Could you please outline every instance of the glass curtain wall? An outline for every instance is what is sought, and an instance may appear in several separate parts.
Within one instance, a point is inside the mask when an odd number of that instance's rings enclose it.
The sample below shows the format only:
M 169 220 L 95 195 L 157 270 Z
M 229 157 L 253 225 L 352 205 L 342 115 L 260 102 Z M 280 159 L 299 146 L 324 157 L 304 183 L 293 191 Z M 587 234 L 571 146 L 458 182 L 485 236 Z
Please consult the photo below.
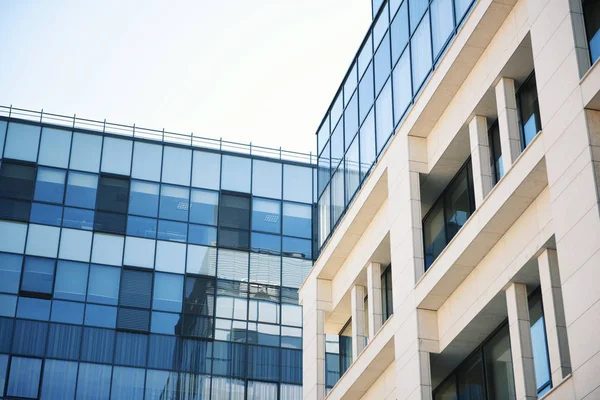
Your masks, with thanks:
M 334 99 L 317 132 L 318 170 L 317 196 L 319 207 L 319 226 L 318 249 L 326 241 L 376 161 L 385 149 L 391 136 L 435 67 L 475 0 L 435 0 L 431 1 L 411 0 L 398 1 L 372 0 L 374 20 Z
M 63 399 L 67 398 L 128 399 L 228 398 L 300 399 L 302 373 L 302 312 L 296 292 L 313 265 L 313 167 L 308 165 L 121 138 L 85 131 L 62 130 L 43 125 L 0 120 L 0 236 L 0 380 L 8 383 L 0 388 L 0 397 Z

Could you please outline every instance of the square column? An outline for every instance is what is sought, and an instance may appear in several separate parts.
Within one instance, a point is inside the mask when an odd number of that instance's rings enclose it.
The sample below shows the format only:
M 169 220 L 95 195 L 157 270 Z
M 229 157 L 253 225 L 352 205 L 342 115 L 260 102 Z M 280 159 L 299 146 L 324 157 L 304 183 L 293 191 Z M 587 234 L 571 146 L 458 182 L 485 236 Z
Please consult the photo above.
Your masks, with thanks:
M 368 296 L 368 317 L 369 321 L 368 326 L 369 330 L 368 335 L 369 339 L 371 340 L 379 330 L 383 323 L 382 295 L 381 278 L 381 264 L 371 262 L 367 267 L 367 278 L 368 284 L 367 288 Z
M 533 400 L 537 399 L 537 390 L 535 376 L 531 332 L 527 293 L 527 288 L 525 284 L 521 283 L 511 283 L 505 292 L 506 296 L 509 325 L 509 331 L 515 384 L 516 400 Z
M 366 344 L 367 334 L 365 330 L 364 301 L 366 289 L 362 286 L 354 285 L 351 290 L 352 323 L 352 342 L 353 360 L 355 361 L 359 354 L 363 351 Z
M 495 87 L 495 91 L 498 115 L 498 119 L 501 147 L 504 172 L 508 171 L 521 152 L 521 143 L 520 132 L 518 122 L 518 114 L 516 100 L 515 84 L 513 79 L 507 78 L 501 78 Z
M 543 308 L 550 365 L 553 386 L 558 385 L 567 375 L 571 373 L 571 366 L 568 340 L 559 270 L 557 252 L 553 249 L 545 249 L 543 253 L 538 256 L 538 264 L 540 276 Z
M 484 116 L 476 116 L 469 122 L 469 129 L 472 164 L 473 179 L 476 208 L 479 208 L 480 205 L 492 189 L 493 183 L 490 159 L 490 151 L 487 126 L 487 118 Z

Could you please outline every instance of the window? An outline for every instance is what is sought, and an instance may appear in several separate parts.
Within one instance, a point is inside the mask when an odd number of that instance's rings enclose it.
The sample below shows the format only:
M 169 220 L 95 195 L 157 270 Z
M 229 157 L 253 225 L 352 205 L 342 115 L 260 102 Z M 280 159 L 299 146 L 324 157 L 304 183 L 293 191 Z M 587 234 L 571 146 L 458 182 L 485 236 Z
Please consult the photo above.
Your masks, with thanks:
M 111 392 L 111 398 L 116 399 L 139 399 L 143 398 L 144 390 L 145 369 L 120 367 L 114 366 Z
M 408 48 L 402 55 L 394 68 L 393 75 L 393 90 L 394 112 L 395 117 L 394 124 L 398 124 L 400 120 L 404 115 L 412 100 L 411 72 L 410 69 L 410 56 Z
M 56 280 L 54 290 L 54 297 L 63 299 L 79 301 L 85 301 L 86 295 L 86 288 L 88 280 L 88 264 L 83 263 L 59 260 L 57 265 Z
M 51 317 L 50 320 L 54 322 L 58 322 L 74 324 L 80 325 L 83 323 L 84 315 L 84 304 L 75 302 L 55 300 L 52 303 Z
M 12 357 L 10 364 L 10 371 L 8 380 L 8 384 L 6 388 L 6 395 L 11 396 L 25 398 L 37 398 L 42 364 L 42 360 L 40 359 L 16 357 Z
M 34 200 L 62 204 L 64 195 L 66 173 L 64 170 L 60 170 L 48 168 L 38 168 Z
M 281 201 L 253 198 L 252 205 L 252 230 L 275 233 L 280 233 L 281 215 Z
M 308 205 L 284 202 L 283 207 L 283 234 L 291 236 L 306 238 L 310 239 L 312 236 L 312 206 Z
M 279 163 L 270 162 L 258 160 L 253 160 L 252 173 L 253 178 L 252 181 L 252 193 L 256 196 L 266 197 L 276 199 L 281 199 L 282 193 L 282 165 Z
M 219 231 L 218 239 L 221 246 L 243 249 L 249 248 L 249 235 L 248 231 L 250 227 L 250 197 L 228 194 L 222 194 L 219 212 L 219 223 L 221 228 Z M 225 228 L 233 228 L 236 230 L 230 229 L 222 229 Z
M 63 208 L 60 206 L 38 203 L 32 203 L 31 207 L 30 220 L 31 223 L 37 223 L 41 224 L 48 225 L 60 226 L 62 222 L 63 218 Z M 70 225 L 68 224 L 74 224 L 71 220 L 67 220 L 65 227 Z M 72 219 L 71 213 L 69 212 L 67 216 Z M 79 229 L 87 229 L 82 227 Z M 90 229 L 91 229 L 92 224 L 90 224 Z M 67 209 L 71 211 L 73 209 Z
M 392 44 L 392 64 L 395 64 L 408 42 L 409 37 L 408 26 L 408 10 L 407 3 L 405 0 L 399 10 L 393 18 L 392 23 L 390 28 Z
M 376 101 L 376 134 L 377 152 L 379 155 L 387 144 L 388 139 L 393 132 L 393 114 L 392 99 L 391 80 L 388 81 Z
M 466 222 L 474 210 L 473 189 L 471 178 L 471 161 L 469 159 L 453 179 L 423 219 L 423 229 L 425 253 L 425 270 L 427 270 L 447 245 L 458 232 Z
M 71 169 L 98 173 L 100 165 L 100 153 L 101 153 L 103 137 L 98 135 L 93 135 L 78 133 L 74 133 L 73 135 L 70 166 Z
M 152 283 L 152 273 L 148 272 L 125 269 L 123 269 L 121 278 L 120 291 L 120 296 L 119 305 L 143 308 L 150 308 L 150 302 Z
M 353 93 L 349 103 L 345 111 L 344 119 L 345 145 L 345 151 L 349 147 L 351 142 L 358 130 L 359 119 L 358 112 L 358 92 Z M 300 186 L 303 187 L 309 187 L 307 186 Z
M 583 0 L 583 10 L 586 32 L 590 50 L 591 60 L 591 64 L 594 64 L 600 56 L 600 5 L 597 1 L 591 0 Z
M 20 255 L 10 254 L 4 253 L 0 253 L 0 292 L 11 293 L 17 294 L 18 293 L 23 257 Z
M 275 324 L 279 323 L 279 310 L 280 288 L 273 286 L 269 286 L 258 284 L 250 284 L 249 299 L 249 307 L 248 320 L 253 321 L 271 323 Z
M 312 203 L 312 191 L 306 188 L 313 188 L 312 181 L 312 168 L 303 167 L 285 164 L 283 168 L 284 185 L 283 190 L 283 199 L 293 201 L 308 203 Z
M 95 208 L 97 187 L 98 183 L 98 176 L 93 174 L 69 171 L 68 177 L 66 198 L 65 199 L 65 204 L 67 205 L 91 209 Z
M 47 321 L 50 316 L 50 307 L 51 301 L 49 300 L 21 296 L 19 298 L 17 312 L 16 314 L 18 318 L 41 320 Z
M 359 148 L 358 135 L 357 135 L 351 145 L 346 154 L 345 159 L 345 174 L 346 184 L 345 188 L 346 192 L 346 204 L 349 204 L 353 198 L 358 188 L 360 176 L 359 175 Z
M 392 278 L 392 269 L 390 264 L 384 271 L 381 276 L 382 303 L 383 319 L 385 323 L 393 313 L 393 301 Z
M 115 307 L 87 304 L 84 322 L 85 325 L 92 326 L 110 328 L 116 328 L 116 320 L 117 308 Z
M 189 198 L 189 188 L 167 185 L 161 185 L 160 204 L 159 216 L 162 218 L 187 222 L 188 218 Z
M 155 274 L 154 286 L 153 309 L 158 310 L 176 312 L 180 312 L 182 304 L 183 284 L 183 275 L 160 273 Z
M 217 228 L 201 225 L 189 224 L 189 229 L 188 242 L 193 244 L 213 246 L 216 246 L 217 242 Z M 220 238 L 222 245 L 234 247 L 241 242 L 233 239 L 227 242 L 224 237 Z M 246 248 L 248 240 L 246 237 Z
M 277 235 L 266 234 L 253 232 L 251 236 L 252 247 L 252 251 L 262 253 L 273 254 L 277 255 L 281 253 L 281 237 Z
M 124 239 L 122 236 L 96 233 L 94 235 L 92 255 L 92 262 L 96 263 L 119 266 L 122 266 Z
M 217 225 L 218 205 L 218 201 L 219 193 L 205 190 L 192 189 L 191 196 L 190 221 L 191 222 L 209 225 Z
M 370 110 L 374 100 L 374 91 L 373 64 L 370 64 L 361 80 L 359 84 L 359 113 L 361 122 L 365 119 L 367 115 Z
M 151 217 L 156 217 L 158 212 L 159 192 L 159 185 L 153 183 L 137 181 L 131 181 L 131 191 L 129 201 L 129 214 Z
M 340 375 L 343 375 L 353 362 L 352 343 L 352 322 L 350 318 L 346 324 L 346 325 L 339 334 L 339 343 L 340 365 Z
M 49 298 L 52 293 L 54 280 L 55 260 L 35 257 L 26 257 L 25 261 L 21 286 L 21 292 L 34 293 L 45 295 Z
M 195 277 L 186 277 L 185 282 L 184 305 L 183 304 L 184 318 L 184 324 L 182 330 L 182 335 L 208 338 L 212 338 L 215 304 L 215 284 L 214 279 Z
M 453 0 L 433 0 L 431 4 L 431 16 L 432 36 L 433 52 L 434 58 L 438 56 L 441 51 L 443 50 L 444 46 L 449 39 L 454 27 L 453 14 Z
M 375 133 L 375 129 L 374 110 L 372 110 L 367 117 L 360 129 L 360 170 L 361 176 L 360 178 L 362 181 L 370 170 L 376 158 Z
M 167 146 L 164 147 L 162 174 L 162 182 L 170 183 L 172 184 L 190 186 L 191 162 L 192 154 L 191 150 L 184 149 Z
M 112 233 L 125 234 L 126 220 L 126 216 L 128 201 L 130 183 L 128 178 L 120 178 L 109 176 L 101 176 L 99 182 L 97 196 L 96 206 L 98 210 L 95 215 L 95 226 L 96 230 L 108 232 Z
M 135 141 L 134 143 L 132 172 L 131 174 L 133 178 L 155 181 L 160 181 L 160 177 L 162 157 L 162 146 Z
M 503 177 L 504 173 L 502 156 L 502 152 L 500 140 L 499 126 L 497 121 L 489 128 L 488 137 L 488 141 L 490 152 L 490 160 L 492 176 L 494 183 L 496 183 Z
M 283 255 L 293 257 L 303 258 L 308 259 L 312 259 L 312 242 L 309 240 L 287 237 L 282 237 L 282 247 Z
M 43 127 L 42 130 L 42 135 L 38 160 L 39 165 L 44 165 L 62 168 L 67 168 L 69 163 L 69 159 L 71 143 L 71 133 L 72 132 Z
M 83 331 L 81 326 L 58 324 L 51 323 L 48 336 L 48 344 L 46 352 L 46 356 L 50 358 L 57 358 L 73 360 L 79 360 L 80 345 Z
M 4 161 L 0 169 L 0 198 L 0 214 L 0 218 L 12 219 L 23 221 L 29 221 L 30 210 L 34 192 L 35 173 L 35 167 L 31 165 L 20 164 Z
M 519 122 L 522 138 L 522 145 L 523 149 L 528 146 L 541 128 L 540 114 L 535 76 L 535 72 L 533 72 L 520 87 L 517 93 L 517 103 L 519 110 Z
M 224 318 L 243 320 L 247 320 L 248 300 L 248 287 L 247 283 L 234 282 L 232 281 L 217 280 L 216 311 L 216 316 Z
M 411 38 L 412 74 L 412 81 L 414 92 L 418 92 L 425 79 L 429 73 L 432 67 L 431 44 L 431 35 L 429 17 L 427 12 Z M 417 21 L 413 17 L 415 11 L 412 5 L 417 2 L 421 5 L 426 8 L 427 0 L 412 0 L 409 5 L 411 25 L 411 30 L 415 25 L 412 23 Z
M 532 347 L 536 382 L 537 386 L 538 397 L 542 396 L 549 391 L 552 387 L 546 332 L 541 293 L 540 291 L 536 291 L 529 299 L 529 310 L 531 330 Z
M 250 258 L 250 281 L 255 282 L 273 285 L 280 285 L 281 257 L 271 255 L 251 253 Z
M 4 158 L 10 158 L 33 162 L 37 162 L 38 148 L 41 128 L 38 126 L 10 122 L 8 126 L 5 149 L 4 150 Z
M 65 398 L 66 399 L 74 399 L 75 393 L 77 370 L 78 364 L 75 362 L 52 360 L 47 359 L 44 364 L 44 370 L 42 382 L 41 398 L 56 400 Z
M 386 33 L 386 35 L 380 45 L 376 52 L 374 57 L 375 87 L 376 94 L 378 94 L 387 80 L 390 73 L 391 68 L 390 49 L 390 41 L 389 34 Z
M 154 240 L 157 236 L 157 220 L 152 218 L 148 218 L 133 216 L 128 216 L 127 221 L 127 236 L 135 236 L 149 238 Z
M 144 334 L 127 332 L 117 332 L 116 335 L 115 352 L 114 363 L 131 366 L 145 366 L 147 354 L 148 335 Z
M 251 181 L 251 161 L 249 158 L 230 156 L 226 155 L 222 157 L 222 166 L 221 189 L 246 193 L 250 193 Z
M 215 248 L 200 246 L 188 245 L 187 252 L 187 256 L 186 271 L 187 273 L 204 275 L 215 276 L 216 272 L 217 256 L 217 251 Z
M 104 172 L 125 175 L 129 175 L 130 171 L 132 154 L 132 141 L 128 140 L 118 139 L 105 136 L 103 146 L 101 171 Z
M 508 328 L 508 326 L 505 326 L 496 334 L 483 346 L 485 365 L 488 398 L 503 399 L 515 397 L 512 358 Z
M 187 234 L 188 224 L 183 222 L 177 222 L 165 220 L 159 220 L 158 225 L 158 239 L 163 240 L 181 242 L 187 242 Z
M 200 151 L 194 151 L 193 156 L 192 186 L 197 187 L 215 190 L 220 190 L 220 185 L 221 155 L 217 153 L 204 152 Z
M 80 229 L 85 230 L 92 230 L 94 222 L 94 210 L 87 210 L 76 208 L 71 208 L 65 207 L 63 216 L 62 221 L 64 227 Z M 34 204 L 32 210 L 32 217 L 35 212 L 38 205 Z M 59 218 L 58 212 L 63 210 L 60 209 L 55 211 L 56 215 L 55 218 Z M 47 207 L 55 207 L 53 206 L 44 206 Z M 44 211 L 40 208 L 40 212 Z M 39 205 L 40 207 L 43 205 Z
M 110 394 L 111 373 L 112 367 L 107 365 L 102 365 L 81 363 L 79 367 L 77 385 L 77 399 L 108 399 Z

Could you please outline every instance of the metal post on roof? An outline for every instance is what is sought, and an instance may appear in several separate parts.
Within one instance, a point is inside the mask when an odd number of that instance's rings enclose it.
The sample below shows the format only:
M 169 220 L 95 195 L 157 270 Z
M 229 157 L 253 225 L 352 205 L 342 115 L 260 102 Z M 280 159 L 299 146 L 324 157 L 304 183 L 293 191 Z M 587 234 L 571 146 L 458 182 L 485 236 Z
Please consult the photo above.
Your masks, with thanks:
M 282 148 L 280 145 L 279 150 L 279 157 L 281 161 L 282 158 Z
M 75 128 L 76 122 L 76 114 L 74 114 L 73 119 L 73 128 Z
M 164 127 L 162 130 L 162 143 L 164 143 L 165 131 Z
M 252 142 L 249 143 L 250 155 L 252 155 Z
M 11 103 L 9 110 L 9 119 L 11 117 L 12 111 L 12 105 Z
M 40 123 L 42 123 L 43 115 L 43 109 L 41 109 L 40 116 Z
M 135 122 L 133 125 L 133 136 L 135 139 Z
M 222 137 L 220 137 L 219 142 L 220 143 L 219 150 L 222 151 Z
M 105 133 L 106 121 L 106 119 L 104 119 L 103 128 L 103 133 Z

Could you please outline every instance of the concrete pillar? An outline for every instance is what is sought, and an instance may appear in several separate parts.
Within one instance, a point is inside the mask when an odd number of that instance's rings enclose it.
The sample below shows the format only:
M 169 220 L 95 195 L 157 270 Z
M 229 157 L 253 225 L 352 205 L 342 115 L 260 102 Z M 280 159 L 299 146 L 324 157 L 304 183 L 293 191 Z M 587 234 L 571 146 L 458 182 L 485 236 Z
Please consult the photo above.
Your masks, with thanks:
M 506 174 L 521 152 L 521 142 L 516 101 L 515 83 L 513 79 L 507 78 L 501 78 L 495 88 L 495 92 L 498 116 L 498 120 L 500 137 L 503 165 Z
M 354 285 L 351 290 L 352 323 L 352 342 L 353 360 L 355 360 L 363 350 L 366 344 L 367 333 L 365 329 L 364 306 L 365 293 L 366 291 L 364 286 Z
M 531 332 L 526 285 L 521 283 L 511 283 L 505 292 L 506 296 L 509 325 L 509 329 L 513 367 L 515 384 L 516 400 L 533 400 L 537 399 L 537 389 L 535 377 Z
M 326 394 L 325 383 L 325 312 L 331 309 L 331 281 L 312 279 L 305 282 L 303 288 L 301 297 L 303 308 L 303 383 L 303 399 L 308 400 L 320 400 L 324 399 Z
M 567 375 L 571 373 L 571 366 L 563 300 L 559 274 L 557 252 L 553 249 L 546 249 L 543 253 L 538 256 L 538 263 L 541 285 L 542 299 L 550 365 L 553 386 L 558 385 Z
M 487 118 L 484 116 L 476 116 L 469 122 L 469 128 L 470 142 L 472 165 L 474 190 L 476 208 L 478 208 L 491 190 L 493 186 L 493 181 L 490 160 L 490 146 L 488 142 Z
M 368 296 L 368 315 L 369 321 L 368 325 L 369 329 L 368 336 L 371 341 L 381 327 L 383 323 L 382 295 L 381 278 L 381 264 L 371 262 L 367 267 L 367 280 L 368 284 L 367 288 Z

